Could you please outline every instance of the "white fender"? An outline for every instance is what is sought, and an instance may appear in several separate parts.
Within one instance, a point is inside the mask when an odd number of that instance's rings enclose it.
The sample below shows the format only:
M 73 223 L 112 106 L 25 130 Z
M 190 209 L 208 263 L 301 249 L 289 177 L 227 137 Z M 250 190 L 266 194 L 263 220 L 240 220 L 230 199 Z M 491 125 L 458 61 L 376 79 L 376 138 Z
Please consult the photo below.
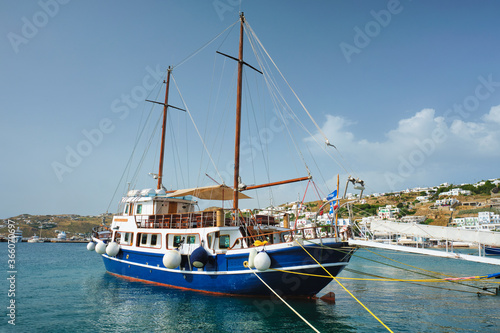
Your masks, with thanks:
M 95 247 L 95 249 L 96 253 L 101 254 L 107 253 L 106 252 L 106 244 L 104 242 L 100 241 L 99 241 Z
M 120 251 L 120 247 L 117 242 L 112 241 L 114 242 L 109 243 L 107 247 L 106 248 L 106 253 L 107 255 L 112 257 L 116 256 L 119 252 Z
M 254 263 L 255 257 L 257 254 L 257 250 L 255 248 L 251 248 L 253 249 L 250 249 L 248 263 L 248 267 L 253 269 L 254 267 L 255 269 L 255 265 Z
M 270 268 L 271 262 L 271 260 L 269 256 L 266 252 L 262 251 L 257 254 L 254 259 L 254 264 L 256 268 L 260 271 L 264 271 Z
M 173 269 L 179 266 L 181 262 L 181 255 L 178 251 L 174 250 L 168 250 L 165 254 L 162 261 L 163 261 L 164 266 L 167 268 Z
M 87 245 L 87 250 L 92 251 L 96 250 L 95 249 L 96 244 L 95 243 L 91 241 L 91 243 L 90 241 Z

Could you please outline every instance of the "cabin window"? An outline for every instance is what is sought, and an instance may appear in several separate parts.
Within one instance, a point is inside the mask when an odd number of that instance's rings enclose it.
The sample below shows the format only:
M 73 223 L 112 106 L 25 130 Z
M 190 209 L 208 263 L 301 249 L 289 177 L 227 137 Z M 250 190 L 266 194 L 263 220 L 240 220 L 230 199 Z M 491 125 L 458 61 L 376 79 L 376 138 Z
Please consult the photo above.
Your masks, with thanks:
M 143 245 L 147 245 L 147 242 L 148 234 L 142 234 L 141 241 L 141 246 Z
M 125 243 L 129 243 L 131 240 L 131 233 L 126 233 L 123 235 L 123 239 Z
M 125 212 L 123 213 L 128 214 L 129 210 L 129 205 L 128 203 L 125 207 Z
M 225 249 L 230 247 L 230 236 L 228 235 L 221 235 L 219 238 L 219 248 L 221 249 Z
M 138 204 L 140 205 L 137 205 L 136 214 L 142 214 L 142 204 Z
M 167 234 L 166 238 L 167 244 L 167 248 L 178 248 L 183 244 L 189 245 L 192 244 L 198 244 L 200 243 L 200 239 L 199 234 Z
M 160 236 L 161 235 L 157 234 L 139 233 L 137 237 L 137 243 L 141 245 L 139 246 L 146 247 L 161 248 Z
M 181 242 L 182 240 L 180 235 L 174 235 L 173 242 L 173 246 L 174 248 L 178 248 L 181 244 Z
M 154 234 L 152 235 L 151 236 L 151 240 L 150 245 L 152 246 L 156 246 L 157 244 L 157 236 L 158 235 Z
M 212 234 L 208 234 L 207 236 L 208 248 L 211 248 L 212 244 Z
M 120 240 L 120 244 L 125 245 L 132 245 L 133 233 L 129 232 L 120 232 L 121 236 Z

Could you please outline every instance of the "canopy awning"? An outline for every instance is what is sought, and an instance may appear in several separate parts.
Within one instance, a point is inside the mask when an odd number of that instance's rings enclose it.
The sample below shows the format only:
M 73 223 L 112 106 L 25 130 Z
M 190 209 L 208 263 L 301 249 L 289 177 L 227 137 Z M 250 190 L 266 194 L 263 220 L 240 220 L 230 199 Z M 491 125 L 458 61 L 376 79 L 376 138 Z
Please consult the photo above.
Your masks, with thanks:
M 168 194 L 167 197 L 178 197 L 190 195 L 194 196 L 200 199 L 211 200 L 233 200 L 233 188 L 229 187 L 225 185 L 214 185 L 216 186 L 197 187 L 199 188 L 185 189 L 177 190 L 172 193 Z M 252 198 L 240 192 L 238 192 L 238 199 L 250 199 Z

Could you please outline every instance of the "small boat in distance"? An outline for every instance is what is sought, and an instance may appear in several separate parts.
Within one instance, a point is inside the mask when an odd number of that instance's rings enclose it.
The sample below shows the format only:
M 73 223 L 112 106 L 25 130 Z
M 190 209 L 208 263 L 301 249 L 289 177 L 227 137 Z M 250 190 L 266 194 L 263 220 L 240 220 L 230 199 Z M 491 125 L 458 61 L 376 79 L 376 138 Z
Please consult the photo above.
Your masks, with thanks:
M 44 242 L 40 237 L 35 234 L 36 235 L 33 235 L 30 239 L 29 238 L 27 242 L 30 243 L 42 243 Z
M 268 296 L 272 294 L 271 289 L 283 296 L 313 297 L 346 267 L 355 249 L 341 240 L 338 229 L 334 224 L 320 226 L 315 223 L 302 228 L 294 227 L 288 215 L 284 216 L 282 223 L 271 216 L 241 212 L 238 201 L 250 198 L 245 191 L 302 181 L 312 181 L 310 176 L 252 186 L 242 184 L 239 173 L 240 161 L 240 139 L 242 91 L 242 68 L 249 65 L 243 61 L 243 35 L 245 27 L 245 18 L 242 12 L 240 18 L 239 57 L 235 58 L 216 51 L 236 61 L 238 68 L 234 159 L 234 183 L 232 187 L 223 184 L 167 191 L 163 185 L 163 166 L 167 108 L 172 107 L 168 103 L 172 67 L 168 69 L 166 83 L 165 103 L 153 102 L 163 105 L 163 121 L 156 189 L 129 190 L 121 200 L 118 213 L 114 216 L 110 226 L 103 225 L 93 229 L 92 240 L 87 246 L 88 250 L 94 250 L 102 256 L 106 270 L 113 275 L 139 281 L 150 282 L 176 288 L 216 294 Z M 196 210 L 197 200 L 233 200 L 233 208 L 215 208 L 203 211 Z M 338 199 L 338 195 L 328 199 L 330 203 Z

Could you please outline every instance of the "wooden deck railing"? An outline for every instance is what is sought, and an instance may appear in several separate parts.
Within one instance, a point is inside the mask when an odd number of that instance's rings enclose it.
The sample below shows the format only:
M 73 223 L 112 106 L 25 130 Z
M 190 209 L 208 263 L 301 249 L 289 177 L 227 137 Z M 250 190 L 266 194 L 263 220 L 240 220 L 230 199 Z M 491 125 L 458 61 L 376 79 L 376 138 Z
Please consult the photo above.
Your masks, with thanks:
M 267 233 L 262 233 L 261 231 L 251 228 L 248 230 L 250 235 L 237 238 L 229 249 L 232 249 L 238 246 L 242 248 L 256 246 L 256 241 L 262 242 L 267 241 L 267 244 L 274 244 L 285 243 L 297 238 L 314 239 L 330 237 L 334 237 L 335 235 L 334 226 L 317 226 L 315 227 L 309 227 L 279 231 Z
M 184 229 L 189 228 L 212 227 L 217 226 L 217 222 L 216 211 L 209 211 L 207 212 L 199 212 L 153 215 L 136 215 L 135 220 L 138 228 L 163 228 Z M 238 219 L 228 218 L 224 218 L 224 226 L 274 225 L 276 222 L 273 216 L 258 215 L 254 218 L 238 216 Z

